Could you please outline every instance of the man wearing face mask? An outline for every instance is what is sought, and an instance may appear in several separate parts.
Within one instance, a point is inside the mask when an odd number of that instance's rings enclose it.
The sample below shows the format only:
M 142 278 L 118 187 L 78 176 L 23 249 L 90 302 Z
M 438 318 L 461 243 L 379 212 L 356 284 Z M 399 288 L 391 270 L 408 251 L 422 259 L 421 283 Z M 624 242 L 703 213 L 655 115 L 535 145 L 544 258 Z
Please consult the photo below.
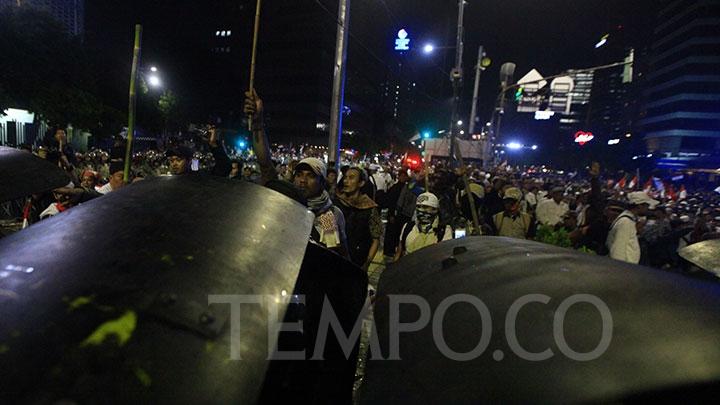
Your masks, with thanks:
M 402 228 L 400 242 L 395 257 L 396 261 L 405 255 L 446 240 L 452 239 L 452 230 L 450 226 L 439 227 L 439 200 L 433 193 L 424 193 L 418 196 L 416 203 L 415 221 L 408 223 Z

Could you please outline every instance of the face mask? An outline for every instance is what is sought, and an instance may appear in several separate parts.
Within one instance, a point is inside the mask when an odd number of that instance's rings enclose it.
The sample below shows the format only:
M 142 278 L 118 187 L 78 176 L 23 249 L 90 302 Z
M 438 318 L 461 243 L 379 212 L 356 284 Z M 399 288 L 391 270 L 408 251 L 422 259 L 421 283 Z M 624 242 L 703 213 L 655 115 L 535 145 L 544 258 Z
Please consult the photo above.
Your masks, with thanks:
M 432 225 L 434 221 L 438 214 L 430 212 L 417 210 L 416 215 L 418 225 L 422 228 L 427 232 Z

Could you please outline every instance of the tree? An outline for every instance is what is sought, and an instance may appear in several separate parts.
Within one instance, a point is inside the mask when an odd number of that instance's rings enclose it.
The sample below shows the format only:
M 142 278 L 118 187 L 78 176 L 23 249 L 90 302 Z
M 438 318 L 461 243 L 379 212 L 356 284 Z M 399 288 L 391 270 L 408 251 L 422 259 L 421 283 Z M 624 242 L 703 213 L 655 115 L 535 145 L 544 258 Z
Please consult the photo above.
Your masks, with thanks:
M 118 110 L 110 107 L 99 98 L 94 91 L 97 85 L 99 73 L 94 62 L 77 38 L 70 37 L 54 18 L 45 12 L 26 7 L 5 7 L 0 15 L 0 67 L 0 111 L 10 107 L 25 108 L 37 114 L 39 118 L 53 125 L 64 126 L 71 123 L 75 127 L 94 131 L 120 124 L 122 115 Z
M 165 136 L 167 134 L 167 130 L 171 131 L 177 129 L 180 125 L 180 110 L 177 96 L 170 90 L 166 90 L 160 97 L 158 101 L 158 109 L 163 119 Z

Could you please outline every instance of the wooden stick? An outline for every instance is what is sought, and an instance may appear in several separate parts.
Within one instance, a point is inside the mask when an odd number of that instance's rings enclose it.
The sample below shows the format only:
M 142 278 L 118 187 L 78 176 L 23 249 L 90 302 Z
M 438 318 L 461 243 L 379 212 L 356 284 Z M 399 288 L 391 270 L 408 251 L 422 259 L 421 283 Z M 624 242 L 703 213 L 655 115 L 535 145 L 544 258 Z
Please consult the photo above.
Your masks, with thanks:
M 258 41 L 260 16 L 261 6 L 262 0 L 257 0 L 255 17 L 254 24 L 254 29 L 252 50 L 251 57 L 250 77 L 249 82 L 249 91 L 252 93 L 254 89 L 256 62 L 257 45 Z M 252 131 L 253 129 L 252 115 L 248 115 L 248 130 Z

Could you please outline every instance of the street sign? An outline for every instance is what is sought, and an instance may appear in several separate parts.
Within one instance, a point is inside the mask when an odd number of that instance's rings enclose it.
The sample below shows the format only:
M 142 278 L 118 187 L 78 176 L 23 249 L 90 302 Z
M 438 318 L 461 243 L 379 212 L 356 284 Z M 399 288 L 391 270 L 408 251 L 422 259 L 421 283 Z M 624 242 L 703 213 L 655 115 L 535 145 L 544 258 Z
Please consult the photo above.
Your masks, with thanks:
M 547 85 L 547 81 L 543 79 L 543 76 L 535 69 L 533 69 L 516 83 L 521 86 L 522 91 L 517 93 L 518 103 L 517 112 L 536 112 L 540 109 L 540 105 L 544 98 L 538 91 Z
M 551 93 L 548 106 L 549 110 L 559 113 L 570 114 L 572 99 L 571 93 L 574 88 L 574 80 L 569 76 L 563 76 L 555 79 L 551 82 L 550 87 Z
M 524 87 L 533 86 L 539 89 L 544 87 L 547 85 L 547 81 L 543 80 L 543 76 L 535 69 L 533 69 L 516 83 L 519 85 L 527 85 Z

